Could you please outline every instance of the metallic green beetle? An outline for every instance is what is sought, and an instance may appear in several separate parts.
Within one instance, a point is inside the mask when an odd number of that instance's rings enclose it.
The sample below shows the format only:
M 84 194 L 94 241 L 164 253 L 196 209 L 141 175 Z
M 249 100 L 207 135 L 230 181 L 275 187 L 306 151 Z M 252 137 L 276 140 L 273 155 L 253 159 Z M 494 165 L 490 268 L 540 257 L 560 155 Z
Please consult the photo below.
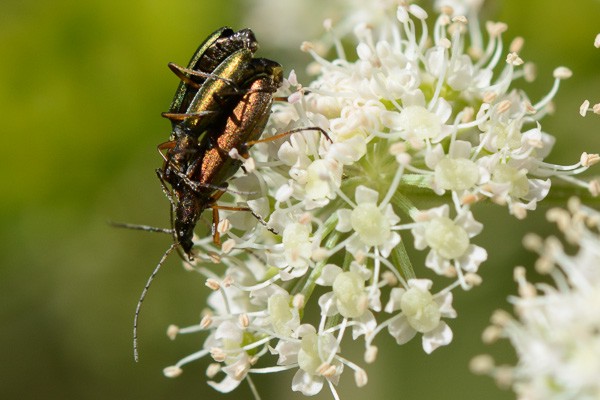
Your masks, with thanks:
M 168 111 L 166 114 L 178 114 L 185 113 L 198 90 L 206 80 L 223 61 L 237 50 L 247 49 L 253 53 L 257 51 L 258 45 L 253 32 L 249 29 L 245 29 L 235 32 L 230 27 L 222 27 L 211 34 L 207 38 L 196 50 L 189 62 L 187 68 L 183 68 L 173 63 L 169 63 L 169 67 L 181 80 Z

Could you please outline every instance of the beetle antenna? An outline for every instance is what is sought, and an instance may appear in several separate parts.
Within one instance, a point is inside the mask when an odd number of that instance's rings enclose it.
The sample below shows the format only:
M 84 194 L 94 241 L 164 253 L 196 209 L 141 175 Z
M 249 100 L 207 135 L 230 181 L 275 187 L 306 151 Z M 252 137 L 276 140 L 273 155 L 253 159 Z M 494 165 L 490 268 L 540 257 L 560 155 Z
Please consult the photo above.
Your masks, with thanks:
M 141 294 L 137 304 L 134 316 L 133 329 L 133 346 L 134 358 L 135 362 L 139 361 L 138 349 L 137 340 L 137 330 L 138 320 L 142 304 L 149 289 L 152 282 L 170 253 L 177 247 L 177 243 L 173 243 L 165 252 L 152 273 L 149 278 Z
M 155 232 L 169 234 L 173 234 L 173 229 L 162 228 L 145 225 L 132 224 L 110 221 L 109 220 L 108 224 L 114 227 L 127 229 L 147 231 L 150 232 Z

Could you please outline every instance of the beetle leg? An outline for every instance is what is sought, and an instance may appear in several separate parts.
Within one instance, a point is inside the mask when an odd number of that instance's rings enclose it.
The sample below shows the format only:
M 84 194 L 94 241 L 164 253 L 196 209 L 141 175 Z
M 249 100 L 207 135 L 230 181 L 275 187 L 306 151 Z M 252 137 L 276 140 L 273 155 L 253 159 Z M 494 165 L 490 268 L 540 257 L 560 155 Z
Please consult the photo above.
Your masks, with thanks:
M 213 195 L 211 199 L 212 205 L 211 204 L 213 221 L 212 220 L 211 230 L 213 238 L 213 243 L 218 246 L 222 245 L 221 244 L 220 239 L 220 234 L 217 229 L 219 222 L 219 213 L 218 211 L 220 207 L 215 204 L 224 193 L 224 191 L 219 191 Z
M 246 192 L 233 190 L 229 188 L 226 183 L 222 185 L 215 185 L 207 183 L 196 182 L 192 180 L 185 174 L 175 169 L 171 171 L 183 180 L 186 185 L 194 191 L 198 192 L 202 189 L 211 189 L 217 191 L 227 192 L 242 195 L 251 195 L 257 192 Z
M 220 234 L 218 230 L 219 219 L 219 215 L 218 208 L 216 207 L 212 207 L 212 211 L 213 221 L 211 226 L 211 230 L 213 238 L 213 243 L 218 246 L 222 245 L 221 244 L 220 238 Z
M 318 131 L 324 136 L 331 142 L 333 141 L 331 139 L 324 129 L 317 127 L 307 127 L 305 128 L 299 128 L 293 129 L 289 131 L 277 134 L 267 138 L 250 141 L 243 144 L 247 148 L 259 143 L 274 141 L 292 134 L 295 133 L 305 131 Z
M 239 154 L 244 158 L 248 158 L 249 156 L 248 149 L 252 146 L 259 143 L 264 143 L 274 141 L 298 132 L 307 131 L 317 131 L 324 135 L 330 142 L 332 141 L 328 134 L 327 134 L 325 130 L 319 127 L 307 127 L 305 128 L 299 128 L 293 129 L 289 131 L 277 134 L 270 137 L 247 142 L 243 144 L 240 149 L 238 149 Z
M 196 89 L 198 89 L 203 85 L 190 79 L 190 76 L 194 76 L 199 77 L 206 79 L 210 78 L 222 80 L 228 84 L 235 87 L 236 85 L 233 81 L 215 74 L 209 73 L 204 72 L 191 69 L 185 68 L 174 63 L 169 63 L 168 66 L 175 75 L 182 81 L 186 84 Z
M 205 115 L 208 115 L 216 113 L 216 111 L 199 111 L 201 112 L 193 113 L 171 113 L 165 112 L 161 113 L 161 116 L 170 120 L 173 121 L 177 122 L 182 121 L 189 118 L 198 119 Z
M 171 204 L 172 207 L 175 207 L 175 201 L 173 198 L 172 193 L 168 188 L 164 179 L 163 174 L 161 169 L 157 169 L 156 172 L 157 176 L 161 183 L 161 187 L 163 192 L 168 199 Z
M 176 145 L 176 141 L 167 141 L 169 142 L 164 142 L 160 144 L 157 147 L 157 151 L 158 149 L 159 153 L 165 162 L 169 162 L 166 156 L 163 152 L 163 150 L 172 150 Z
M 220 238 L 220 234 L 218 230 L 218 225 L 220 221 L 219 216 L 219 210 L 236 211 L 251 211 L 251 209 L 247 207 L 222 206 L 217 205 L 212 206 L 213 219 L 212 230 L 213 237 L 213 241 L 217 246 L 221 245 Z M 257 216 L 254 213 L 252 214 Z
M 272 228 L 268 227 L 266 222 L 260 215 L 256 214 L 253 210 L 248 207 L 228 206 L 221 206 L 216 204 L 212 206 L 213 214 L 213 241 L 214 239 L 214 233 L 216 232 L 220 241 L 220 235 L 216 229 L 219 222 L 218 210 L 235 211 L 246 211 L 251 213 L 259 222 L 262 225 L 270 232 L 276 235 L 280 234 Z M 220 242 L 218 243 L 215 242 L 215 244 L 220 244 Z M 216 213 L 216 219 L 214 218 Z
M 273 101 L 289 102 L 289 95 L 288 97 L 278 96 L 274 96 L 273 99 Z M 303 88 L 299 91 L 304 95 L 306 95 L 311 93 L 311 91 L 306 89 L 307 88 Z

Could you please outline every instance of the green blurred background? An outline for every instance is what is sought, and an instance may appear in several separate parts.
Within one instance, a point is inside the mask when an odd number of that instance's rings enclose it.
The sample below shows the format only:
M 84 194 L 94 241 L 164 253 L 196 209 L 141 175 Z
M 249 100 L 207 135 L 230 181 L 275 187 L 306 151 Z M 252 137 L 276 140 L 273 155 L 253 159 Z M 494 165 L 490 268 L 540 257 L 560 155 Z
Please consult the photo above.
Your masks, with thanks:
M 141 362 L 132 362 L 131 336 L 133 309 L 146 279 L 170 241 L 166 236 L 109 228 L 108 220 L 168 226 L 168 207 L 153 170 L 162 164 L 155 146 L 169 137 L 169 122 L 159 116 L 168 106 L 178 81 L 165 65 L 170 60 L 184 65 L 200 41 L 219 26 L 243 27 L 242 16 L 248 13 L 254 2 L 179 0 L 168 2 L 137 0 L 122 2 L 58 0 L 52 1 L 4 1 L 0 7 L 0 100 L 3 154 L 0 160 L 4 177 L 0 202 L 0 358 L 0 397 L 4 399 L 79 399 L 250 398 L 244 384 L 233 394 L 220 396 L 205 384 L 204 363 L 190 364 L 179 379 L 163 378 L 162 369 L 199 347 L 199 337 L 184 336 L 172 343 L 164 334 L 169 323 L 184 325 L 196 322 L 206 293 L 201 277 L 184 271 L 176 257 L 170 258 L 146 301 L 140 327 Z M 497 389 L 491 379 L 470 375 L 467 361 L 476 354 L 493 350 L 501 361 L 513 360 L 507 345 L 483 346 L 479 338 L 493 309 L 506 306 L 505 297 L 514 291 L 512 268 L 518 264 L 532 265 L 534 257 L 522 250 L 520 239 L 526 231 L 550 232 L 550 227 L 543 219 L 544 207 L 521 223 L 496 206 L 479 206 L 476 215 L 487 227 L 476 242 L 489 250 L 489 260 L 481 269 L 485 284 L 469 293 L 456 292 L 455 305 L 460 317 L 450 323 L 456 337 L 452 344 L 426 357 L 417 339 L 400 348 L 382 335 L 379 360 L 366 368 L 370 381 L 368 387 L 356 390 L 351 372 L 343 376 L 339 391 L 343 399 L 375 398 L 432 399 L 511 399 L 513 393 Z M 508 41 L 519 34 L 527 39 L 522 58 L 538 63 L 539 79 L 526 87 L 533 102 L 550 90 L 552 69 L 561 64 L 571 68 L 575 76 L 564 83 L 556 101 L 558 113 L 545 119 L 542 126 L 559 140 L 550 160 L 565 164 L 576 162 L 582 151 L 600 151 L 599 116 L 579 117 L 578 108 L 584 98 L 600 102 L 600 51 L 591 46 L 600 26 L 600 1 L 584 0 L 566 3 L 558 0 L 488 1 L 485 17 L 509 23 Z M 291 373 L 255 378 L 264 399 L 303 398 L 289 392 Z M 293 65 L 281 49 L 270 48 L 271 37 L 262 33 L 274 17 L 268 16 L 254 27 L 261 44 L 261 55 L 278 59 L 288 71 Z M 311 19 L 305 22 L 308 32 L 318 31 L 324 17 L 314 8 Z M 330 399 L 327 389 L 315 399 Z M 361 348 L 351 358 L 361 362 Z

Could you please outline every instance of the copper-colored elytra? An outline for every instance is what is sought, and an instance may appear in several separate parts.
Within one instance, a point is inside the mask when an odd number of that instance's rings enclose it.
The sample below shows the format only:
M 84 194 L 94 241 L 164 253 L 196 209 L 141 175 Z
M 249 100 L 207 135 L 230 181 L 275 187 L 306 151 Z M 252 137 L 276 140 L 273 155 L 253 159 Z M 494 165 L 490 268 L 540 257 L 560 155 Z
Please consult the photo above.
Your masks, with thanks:
M 207 150 L 204 155 L 201 168 L 198 175 L 191 175 L 192 180 L 202 184 L 207 183 L 224 182 L 234 174 L 241 165 L 241 160 L 230 158 L 229 153 L 235 148 L 242 156 L 247 157 L 249 147 L 247 143 L 252 142 L 260 137 L 267 123 L 273 101 L 273 94 L 282 83 L 282 72 L 281 67 L 275 66 L 272 74 L 258 78 L 251 83 L 247 92 L 233 110 L 222 126 L 217 126 L 220 132 L 217 136 L 213 131 L 209 130 L 208 134 L 216 137 L 216 146 Z
M 176 197 L 174 226 L 176 238 L 188 258 L 192 258 L 192 239 L 195 226 L 203 211 L 211 207 L 213 211 L 213 239 L 216 244 L 220 243 L 219 234 L 215 227 L 219 221 L 218 209 L 249 211 L 247 207 L 223 207 L 215 204 L 224 192 L 229 178 L 234 175 L 242 164 L 241 160 L 230 157 L 229 152 L 235 148 L 243 157 L 248 155 L 247 143 L 260 137 L 268 120 L 273 100 L 273 94 L 280 86 L 283 78 L 281 66 L 275 62 L 271 62 L 269 73 L 259 74 L 246 88 L 246 92 L 227 117 L 208 131 L 201 145 L 197 158 L 190 163 L 181 184 L 173 187 Z

